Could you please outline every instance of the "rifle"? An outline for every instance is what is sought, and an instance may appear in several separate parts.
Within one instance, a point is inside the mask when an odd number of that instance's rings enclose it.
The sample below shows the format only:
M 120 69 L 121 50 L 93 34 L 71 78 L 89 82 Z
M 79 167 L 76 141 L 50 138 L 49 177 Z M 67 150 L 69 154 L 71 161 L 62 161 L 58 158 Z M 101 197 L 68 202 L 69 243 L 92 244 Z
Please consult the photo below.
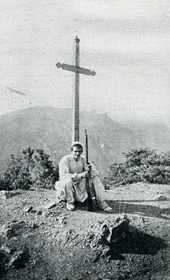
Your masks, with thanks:
M 88 197 L 87 198 L 87 211 L 92 211 L 96 209 L 97 208 L 96 203 L 96 195 L 95 190 L 93 184 L 90 185 L 89 179 L 90 178 L 86 177 L 86 189 Z M 86 164 L 88 165 L 90 164 L 88 158 L 88 138 L 87 131 L 85 128 L 85 135 L 86 157 Z M 90 172 L 89 170 L 89 174 L 90 176 Z

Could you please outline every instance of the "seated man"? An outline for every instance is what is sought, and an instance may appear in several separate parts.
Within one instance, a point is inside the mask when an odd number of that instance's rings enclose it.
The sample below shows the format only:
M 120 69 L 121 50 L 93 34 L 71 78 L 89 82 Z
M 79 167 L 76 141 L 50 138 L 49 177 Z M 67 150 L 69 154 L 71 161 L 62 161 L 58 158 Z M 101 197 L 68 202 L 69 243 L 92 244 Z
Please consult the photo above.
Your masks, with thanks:
M 95 190 L 97 200 L 97 204 L 99 208 L 109 213 L 113 212 L 112 208 L 108 206 L 104 199 L 104 188 L 98 176 L 99 174 L 95 168 L 91 163 L 90 170 L 90 176 L 89 173 L 89 165 L 87 168 L 86 164 L 85 159 L 82 155 L 83 151 L 83 145 L 79 142 L 73 142 L 71 149 L 71 155 L 67 155 L 63 157 L 59 163 L 59 172 L 60 180 L 55 184 L 55 188 L 57 192 L 57 198 L 61 201 L 67 201 L 66 205 L 68 210 L 73 211 L 75 208 L 75 201 L 82 202 L 82 203 L 87 199 L 86 182 L 86 177 L 88 177 L 90 181 L 93 185 Z

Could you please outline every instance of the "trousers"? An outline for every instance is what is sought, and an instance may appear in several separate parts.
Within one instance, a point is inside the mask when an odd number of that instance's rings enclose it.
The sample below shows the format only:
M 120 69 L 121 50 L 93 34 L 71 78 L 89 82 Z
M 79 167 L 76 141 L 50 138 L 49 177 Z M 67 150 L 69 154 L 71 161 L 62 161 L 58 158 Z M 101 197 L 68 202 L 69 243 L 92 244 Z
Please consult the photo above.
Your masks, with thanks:
M 78 183 L 74 183 L 70 178 L 68 179 L 67 177 L 67 179 L 56 182 L 55 186 L 57 199 L 59 201 L 63 200 L 69 202 L 67 203 L 72 203 L 76 201 L 83 202 L 87 199 L 86 183 L 86 179 L 81 179 Z M 104 194 L 104 187 L 99 177 L 97 176 L 95 176 L 89 179 L 90 185 L 93 184 L 95 190 L 96 196 L 99 201 L 103 201 L 105 199 Z

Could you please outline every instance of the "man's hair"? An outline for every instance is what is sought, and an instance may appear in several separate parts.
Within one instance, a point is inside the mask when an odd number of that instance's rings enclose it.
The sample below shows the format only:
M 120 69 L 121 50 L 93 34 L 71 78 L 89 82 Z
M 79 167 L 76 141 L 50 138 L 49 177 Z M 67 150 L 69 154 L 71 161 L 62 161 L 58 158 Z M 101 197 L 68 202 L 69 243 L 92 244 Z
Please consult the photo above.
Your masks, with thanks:
M 74 147 L 81 148 L 83 153 L 83 145 L 79 142 L 73 142 L 71 148 L 71 150 L 72 152 Z

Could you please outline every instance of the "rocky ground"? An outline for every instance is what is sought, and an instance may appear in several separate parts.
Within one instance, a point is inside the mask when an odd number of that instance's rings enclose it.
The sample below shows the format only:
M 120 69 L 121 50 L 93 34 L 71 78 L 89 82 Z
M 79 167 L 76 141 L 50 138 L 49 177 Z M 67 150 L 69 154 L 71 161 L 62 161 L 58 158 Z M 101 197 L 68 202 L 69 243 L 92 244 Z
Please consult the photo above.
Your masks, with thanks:
M 106 191 L 106 196 L 108 203 L 114 210 L 114 214 L 106 214 L 101 211 L 93 212 L 87 212 L 84 205 L 78 205 L 76 211 L 70 212 L 65 209 L 65 203 L 55 204 L 55 190 L 37 190 L 21 191 L 18 195 L 5 199 L 6 194 L 1 191 L 0 208 L 0 279 L 5 280 L 34 280 L 38 279 L 45 280 L 78 280 L 87 279 L 102 280 L 113 279 L 126 280 L 130 279 L 137 280 L 170 280 L 170 186 L 137 184 L 114 188 Z

